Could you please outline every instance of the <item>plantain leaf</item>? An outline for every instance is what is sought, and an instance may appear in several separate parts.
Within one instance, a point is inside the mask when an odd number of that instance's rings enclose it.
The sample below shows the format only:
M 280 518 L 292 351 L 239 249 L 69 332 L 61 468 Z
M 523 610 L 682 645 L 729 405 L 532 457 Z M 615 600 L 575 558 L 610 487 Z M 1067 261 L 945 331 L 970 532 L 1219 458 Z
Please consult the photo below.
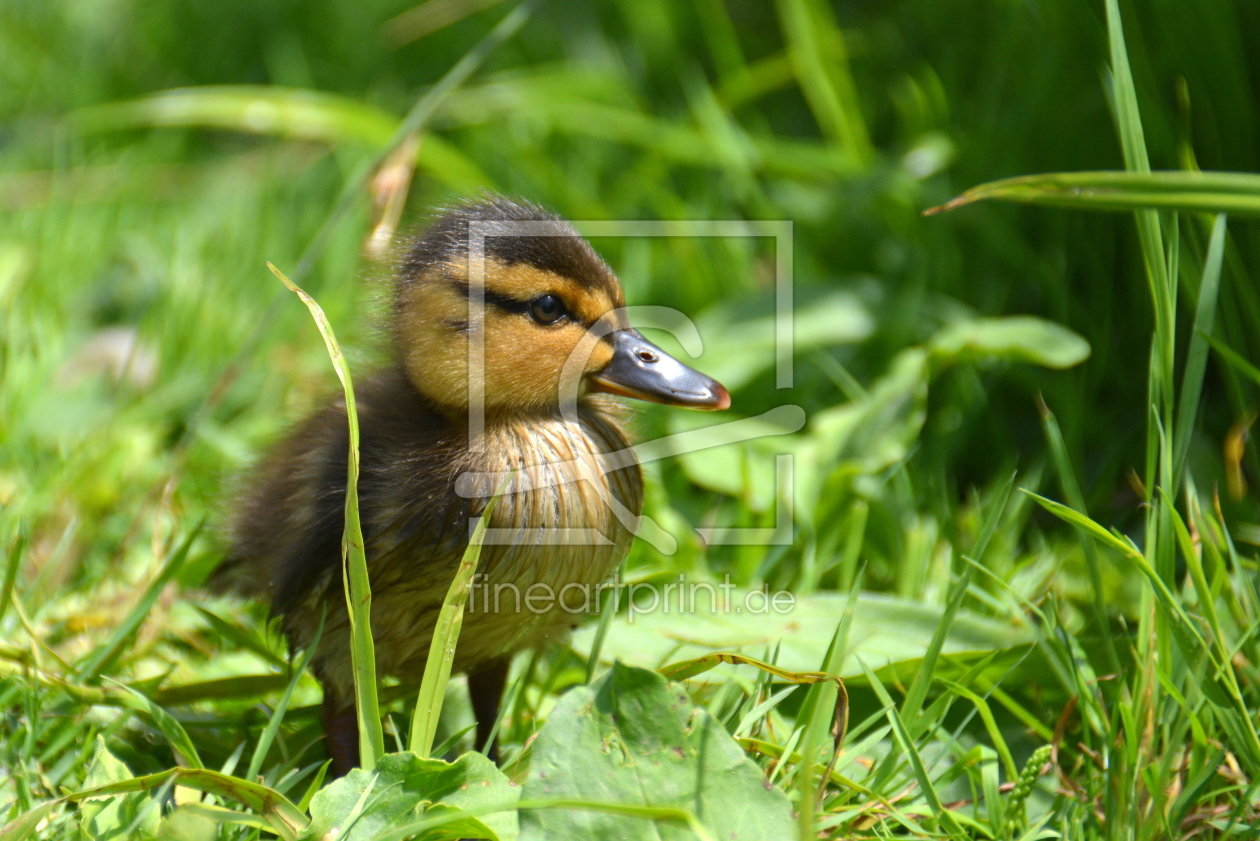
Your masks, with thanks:
M 521 791 L 486 757 L 471 752 L 452 762 L 423 758 L 406 751 L 381 757 L 372 773 L 357 768 L 317 793 L 311 804 L 311 822 L 304 839 L 336 838 L 340 841 L 365 841 L 376 838 L 387 830 L 455 809 L 484 812 L 481 818 L 466 816 L 417 837 L 425 839 L 474 838 L 513 841 L 518 833 L 515 805 Z M 503 807 L 498 811 L 485 813 L 496 807 Z
M 1090 356 L 1090 345 L 1078 334 L 1063 326 L 1040 318 L 1028 316 L 1012 316 L 997 318 L 983 318 L 953 324 L 941 330 L 929 344 L 934 359 L 950 363 L 979 358 L 994 358 L 1034 364 L 1054 369 L 1064 369 L 1079 364 Z
M 650 612 L 620 613 L 613 621 L 600 655 L 606 663 L 617 660 L 652 668 L 726 651 L 759 652 L 778 646 L 777 667 L 787 672 L 812 673 L 823 660 L 839 618 L 847 608 L 848 594 L 824 593 L 793 597 L 790 604 L 780 601 L 778 609 L 760 593 L 718 585 L 712 596 L 707 585 L 699 584 L 684 593 L 686 610 L 678 610 L 676 604 Z M 855 608 L 844 659 L 836 675 L 845 679 L 862 677 L 858 657 L 875 667 L 923 658 L 942 618 L 942 608 L 891 596 L 862 592 Z M 1032 642 L 1032 635 L 1025 629 L 959 609 L 940 650 L 945 655 L 997 650 Z M 596 630 L 589 626 L 574 633 L 573 646 L 583 657 L 588 653 Z
M 694 708 L 684 690 L 655 672 L 618 663 L 591 685 L 576 687 L 560 700 L 536 739 L 522 795 L 524 800 L 588 801 L 644 807 L 671 807 L 690 810 L 714 838 L 768 841 L 796 839 L 791 803 L 783 792 L 768 783 L 762 773 L 718 722 L 702 709 Z M 521 839 L 689 839 L 695 837 L 691 829 L 675 821 L 654 821 L 608 811 L 557 808 L 522 811 Z

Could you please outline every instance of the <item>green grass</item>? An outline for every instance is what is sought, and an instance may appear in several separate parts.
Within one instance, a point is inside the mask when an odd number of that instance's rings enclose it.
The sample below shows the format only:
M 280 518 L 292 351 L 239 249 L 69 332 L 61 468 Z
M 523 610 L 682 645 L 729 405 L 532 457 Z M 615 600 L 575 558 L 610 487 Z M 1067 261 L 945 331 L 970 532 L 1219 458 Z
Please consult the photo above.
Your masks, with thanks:
M 455 3 L 402 17 L 408 2 L 53 4 L 17 0 L 0 11 L 0 717 L 0 837 L 289 838 L 339 825 L 351 836 L 499 832 L 519 813 L 526 834 L 598 815 L 673 837 L 714 835 L 723 790 L 671 804 L 538 795 L 530 770 L 568 762 L 592 778 L 609 772 L 564 700 L 569 692 L 618 692 L 653 703 L 654 679 L 609 667 L 613 658 L 683 676 L 690 698 L 794 805 L 789 830 L 829 837 L 1253 837 L 1260 817 L 1260 589 L 1257 585 L 1260 461 L 1245 437 L 1260 399 L 1255 227 L 1260 66 L 1247 38 L 1260 24 L 1255 4 L 1002 3 L 644 2 L 542 2 L 526 21 L 513 4 Z M 697 367 L 727 366 L 738 418 L 793 404 L 806 410 L 803 430 L 648 464 L 648 514 L 677 543 L 637 541 L 625 581 L 722 580 L 799 595 L 791 626 L 754 618 L 720 625 L 697 615 L 616 616 L 514 664 L 499 732 L 501 772 L 478 760 L 399 760 L 413 714 L 437 758 L 469 749 L 471 715 L 460 678 L 428 686 L 418 715 L 412 688 L 383 684 L 384 746 L 376 773 L 325 786 L 316 684 L 256 606 L 208 596 L 198 588 L 223 553 L 220 528 L 237 480 L 271 439 L 339 386 L 309 316 L 265 269 L 270 260 L 319 301 L 355 374 L 382 358 L 377 323 L 390 264 L 371 250 L 373 174 L 381 163 L 415 171 L 400 211 L 406 232 L 434 205 L 487 188 L 531 198 L 575 219 L 792 219 L 799 340 L 791 390 L 776 389 L 772 351 L 755 340 L 774 303 L 768 240 L 599 238 L 634 304 L 669 305 L 696 318 L 709 349 Z M 796 454 L 791 545 L 707 546 L 690 527 L 774 527 L 778 452 Z M 642 438 L 697 429 L 717 420 L 647 407 L 637 417 Z M 679 742 L 680 766 L 702 778 L 712 744 Z M 406 803 L 412 817 L 376 832 L 383 803 Z M 435 795 L 476 783 L 490 792 L 480 800 Z M 959 194 L 976 205 L 923 217 Z M 742 657 L 691 662 L 739 643 Z

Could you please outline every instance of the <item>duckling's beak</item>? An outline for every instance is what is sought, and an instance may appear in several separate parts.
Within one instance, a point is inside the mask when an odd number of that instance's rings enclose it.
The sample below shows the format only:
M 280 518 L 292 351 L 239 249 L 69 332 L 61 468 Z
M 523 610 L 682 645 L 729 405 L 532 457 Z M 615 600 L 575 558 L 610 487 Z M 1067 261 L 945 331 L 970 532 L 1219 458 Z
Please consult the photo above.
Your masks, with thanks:
M 675 406 L 708 411 L 723 410 L 730 407 L 730 395 L 722 385 L 713 379 L 683 364 L 646 339 L 637 330 L 625 329 L 611 333 L 614 350 L 614 357 L 601 371 L 587 378 L 592 390 Z

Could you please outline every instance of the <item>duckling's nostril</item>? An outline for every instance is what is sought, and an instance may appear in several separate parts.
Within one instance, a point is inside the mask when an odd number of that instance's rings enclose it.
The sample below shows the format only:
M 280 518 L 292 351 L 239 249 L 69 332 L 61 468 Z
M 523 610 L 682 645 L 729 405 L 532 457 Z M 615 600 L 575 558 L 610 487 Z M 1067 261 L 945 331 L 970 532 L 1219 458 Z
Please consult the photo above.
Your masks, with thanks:
M 641 350 L 636 354 L 640 360 L 645 363 L 654 363 L 660 360 L 657 354 L 648 350 Z

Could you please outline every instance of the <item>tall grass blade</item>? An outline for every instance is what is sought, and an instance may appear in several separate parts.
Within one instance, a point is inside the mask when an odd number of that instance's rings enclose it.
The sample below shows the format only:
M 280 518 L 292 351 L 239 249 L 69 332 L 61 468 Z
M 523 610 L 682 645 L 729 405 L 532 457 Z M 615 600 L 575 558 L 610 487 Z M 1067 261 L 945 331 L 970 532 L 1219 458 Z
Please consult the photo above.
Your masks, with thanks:
M 1039 396 L 1038 403 L 1044 430 L 1065 496 L 1071 506 L 1083 515 L 1088 516 L 1088 511 L 1057 420 L 1053 413 Z M 1113 672 L 1119 672 L 1120 662 L 1110 628 L 1110 622 L 1103 582 L 1102 569 L 1094 541 L 1085 530 L 1078 527 L 1077 529 L 1090 578 L 1095 618 L 1100 633 L 1105 641 L 1109 665 Z
M 887 719 L 891 725 L 896 745 L 909 761 L 915 778 L 932 814 L 942 823 L 947 825 L 952 837 L 967 837 L 953 812 L 946 809 L 917 748 L 912 733 L 913 725 L 908 725 L 903 715 L 899 713 L 890 695 L 876 674 L 862 661 L 861 666 L 880 703 L 885 707 Z
M 1174 485 L 1167 491 L 1174 498 L 1177 494 L 1198 413 L 1209 349 L 1208 338 L 1213 332 L 1225 245 L 1226 217 L 1221 213 L 1214 220 L 1204 265 L 1193 330 L 1187 355 L 1179 398 L 1180 402 L 1174 436 L 1174 464 L 1173 469 Z
M 1176 299 L 1176 276 L 1167 270 L 1162 232 L 1157 210 L 1144 209 L 1134 212 L 1153 305 L 1154 328 L 1150 401 L 1163 430 L 1158 449 L 1157 472 L 1147 476 L 1147 487 L 1172 488 L 1172 437 L 1175 433 L 1173 426 Z M 1137 99 L 1136 89 L 1127 54 L 1118 0 L 1105 0 L 1111 71 L 1111 90 L 1118 134 L 1127 170 L 1146 175 L 1151 171 Z M 1148 509 L 1147 546 L 1157 570 L 1165 583 L 1171 583 L 1175 571 L 1170 529 L 1156 506 Z
M 0 623 L 2 623 L 10 601 L 13 595 L 19 568 L 27 550 L 29 542 L 25 529 L 20 526 L 17 534 L 10 545 L 6 558 L 3 577 L 0 581 Z
M 349 429 L 349 439 L 342 553 L 342 571 L 351 635 L 351 649 L 359 733 L 361 767 L 368 771 L 374 769 L 377 759 L 384 754 L 384 738 L 379 708 L 374 647 L 370 621 L 371 593 L 358 507 L 359 447 L 359 430 L 357 409 L 349 366 L 338 344 L 332 327 L 319 304 L 269 262 L 267 266 L 286 287 L 299 296 L 310 312 L 325 342 L 327 351 L 343 388 Z
M 511 479 L 509 475 L 503 482 L 482 511 L 444 599 L 434 630 L 409 733 L 408 749 L 423 758 L 429 757 L 433 746 L 448 681 L 451 673 L 471 583 L 478 564 L 486 531 L 495 505 Z
M 829 8 L 816 0 L 780 0 L 777 4 L 781 23 L 799 84 L 824 135 L 840 150 L 861 166 L 868 165 L 874 156 L 865 122 L 859 107 L 857 92 L 844 51 L 843 35 Z
M 1260 385 L 1260 367 L 1256 366 L 1218 339 L 1209 335 L 1203 335 L 1204 341 L 1214 349 L 1228 365 L 1251 380 L 1255 385 Z
M 834 686 L 829 682 L 819 682 L 810 687 L 796 720 L 806 722 L 799 750 L 803 760 L 797 765 L 796 786 L 799 793 L 798 812 L 801 838 L 811 838 L 815 834 L 820 795 L 838 758 L 847 725 L 848 699 L 842 683 L 838 679 Z M 849 634 L 860 588 L 860 580 L 851 587 L 845 610 L 835 631 L 822 664 L 822 672 L 839 675 L 846 653 Z M 825 734 L 830 730 L 832 737 L 831 757 L 824 772 L 814 779 L 815 758 L 825 741 Z M 844 705 L 843 718 L 838 707 L 838 702 Z M 825 713 L 830 709 L 836 710 L 831 715 Z
M 399 14 L 382 25 L 382 33 L 391 46 L 396 49 L 425 37 L 468 16 L 498 3 L 503 0 L 427 0 L 419 5 Z
M 617 594 L 614 592 L 605 596 L 596 632 L 586 664 L 586 681 L 588 685 L 594 678 L 603 646 L 616 614 Z
M 936 665 L 951 625 L 966 595 L 975 568 L 969 564 L 959 575 L 953 584 L 942 617 L 925 652 L 921 663 L 903 701 L 901 716 L 914 733 L 918 731 L 920 712 L 933 678 Z M 982 557 L 992 536 L 996 530 L 1006 506 L 1016 474 L 1012 473 L 995 494 L 973 553 L 978 561 Z
M 1260 216 L 1260 175 L 1251 173 L 1167 171 L 1145 172 L 1096 171 L 1053 173 L 1020 176 L 984 183 L 970 189 L 944 204 L 924 210 L 924 216 L 953 210 L 979 201 L 992 200 L 1087 210 L 1114 211 L 1162 210 L 1167 211 L 1225 213 L 1247 216 Z

